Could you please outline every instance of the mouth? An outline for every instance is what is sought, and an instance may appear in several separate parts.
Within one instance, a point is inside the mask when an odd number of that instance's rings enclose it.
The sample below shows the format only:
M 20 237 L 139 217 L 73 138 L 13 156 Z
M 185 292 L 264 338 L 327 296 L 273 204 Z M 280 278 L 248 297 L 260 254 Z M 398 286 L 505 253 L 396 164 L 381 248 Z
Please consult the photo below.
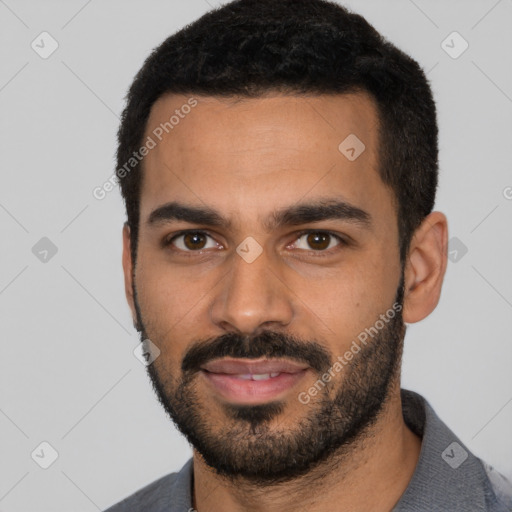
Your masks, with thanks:
M 201 373 L 213 391 L 227 401 L 242 404 L 257 404 L 281 398 L 294 387 L 304 378 L 309 366 L 291 361 L 280 359 L 260 359 L 256 360 L 238 359 L 225 359 L 210 361 L 201 368 Z

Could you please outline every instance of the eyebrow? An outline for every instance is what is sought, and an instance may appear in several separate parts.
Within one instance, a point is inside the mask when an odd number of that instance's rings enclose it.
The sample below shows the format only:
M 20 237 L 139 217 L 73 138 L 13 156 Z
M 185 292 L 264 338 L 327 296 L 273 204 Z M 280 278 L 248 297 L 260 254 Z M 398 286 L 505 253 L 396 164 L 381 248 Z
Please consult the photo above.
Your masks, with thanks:
M 301 203 L 275 210 L 262 224 L 268 233 L 281 227 L 298 225 L 329 220 L 342 220 L 369 230 L 372 226 L 372 219 L 370 214 L 360 208 L 343 201 L 335 199 L 324 199 L 316 201 Z M 205 206 L 194 206 L 175 201 L 164 204 L 152 211 L 146 223 L 150 226 L 166 224 L 176 221 L 184 221 L 188 223 L 204 225 L 215 228 L 221 228 L 230 229 L 233 224 L 231 220 L 226 218 L 212 208 Z

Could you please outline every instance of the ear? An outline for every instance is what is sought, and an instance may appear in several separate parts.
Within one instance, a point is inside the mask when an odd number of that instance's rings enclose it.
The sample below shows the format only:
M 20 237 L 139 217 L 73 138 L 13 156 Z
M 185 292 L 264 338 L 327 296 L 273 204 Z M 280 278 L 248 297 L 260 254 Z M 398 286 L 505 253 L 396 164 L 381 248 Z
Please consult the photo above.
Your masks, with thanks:
M 440 212 L 431 212 L 424 220 L 414 233 L 409 248 L 409 254 L 407 259 L 404 274 L 405 285 L 403 318 L 405 323 L 415 323 L 427 317 L 437 306 L 447 265 L 448 226 L 446 216 Z
M 133 292 L 133 264 L 131 254 L 131 248 L 130 229 L 126 221 L 123 227 L 123 247 L 122 262 L 124 275 L 125 289 L 125 294 L 132 313 L 133 325 L 138 331 L 138 325 Z

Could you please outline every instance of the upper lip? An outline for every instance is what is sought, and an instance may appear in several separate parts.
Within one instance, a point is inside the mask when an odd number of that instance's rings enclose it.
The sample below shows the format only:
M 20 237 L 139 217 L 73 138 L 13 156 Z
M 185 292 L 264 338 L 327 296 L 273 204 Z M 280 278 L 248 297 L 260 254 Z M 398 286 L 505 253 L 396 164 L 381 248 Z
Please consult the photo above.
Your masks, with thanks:
M 280 372 L 285 373 L 297 373 L 308 368 L 310 366 L 288 360 L 278 359 L 261 359 L 252 361 L 245 359 L 232 359 L 224 358 L 211 361 L 200 368 L 212 373 L 233 374 L 267 374 Z

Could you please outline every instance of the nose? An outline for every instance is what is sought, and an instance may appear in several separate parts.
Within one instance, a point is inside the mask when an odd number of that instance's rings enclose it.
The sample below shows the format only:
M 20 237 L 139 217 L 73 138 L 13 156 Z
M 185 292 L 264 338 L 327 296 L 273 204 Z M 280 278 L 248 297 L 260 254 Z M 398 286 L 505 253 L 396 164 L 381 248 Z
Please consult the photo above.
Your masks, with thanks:
M 261 330 L 273 328 L 278 329 L 288 325 L 291 321 L 294 314 L 292 298 L 293 294 L 287 286 L 278 272 L 277 265 L 273 265 L 265 250 L 253 261 L 245 260 L 238 253 L 234 253 L 229 264 L 231 268 L 219 286 L 211 310 L 211 321 L 227 332 L 237 331 L 243 334 L 256 334 Z

